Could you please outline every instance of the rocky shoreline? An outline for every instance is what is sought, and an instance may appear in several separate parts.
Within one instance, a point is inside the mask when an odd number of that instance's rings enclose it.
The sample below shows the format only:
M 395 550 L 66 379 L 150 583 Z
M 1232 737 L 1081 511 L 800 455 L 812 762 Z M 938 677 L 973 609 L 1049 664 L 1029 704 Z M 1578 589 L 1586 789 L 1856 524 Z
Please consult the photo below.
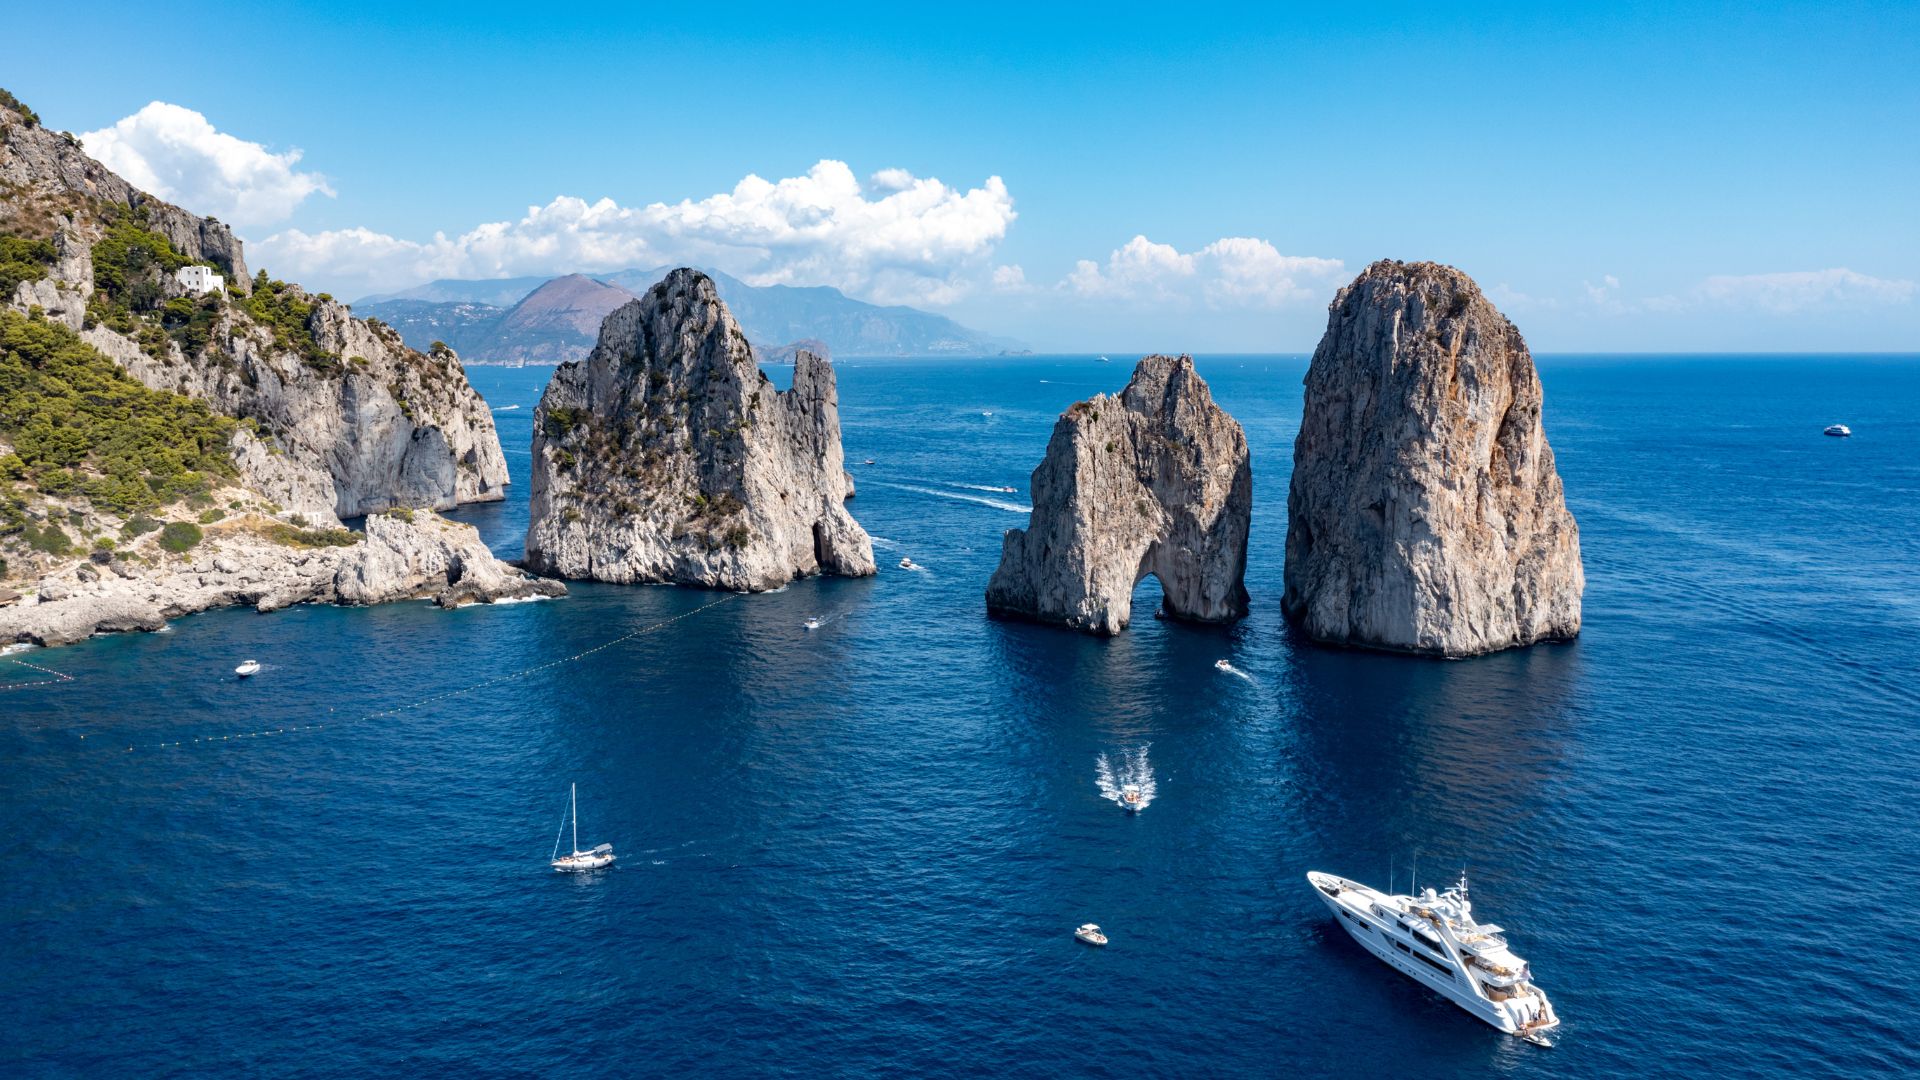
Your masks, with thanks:
M 565 585 L 526 573 L 492 556 L 473 527 L 421 509 L 368 516 L 364 535 L 337 530 L 299 530 L 273 518 L 251 514 L 207 527 L 203 541 L 186 553 L 167 553 L 154 538 L 134 548 L 83 559 L 42 578 L 35 592 L 0 610 L 0 643 L 64 646 L 100 633 L 159 630 L 181 616 L 223 607 L 246 606 L 264 613 L 307 602 L 357 606 L 409 599 L 430 599 L 440 607 L 565 596 Z

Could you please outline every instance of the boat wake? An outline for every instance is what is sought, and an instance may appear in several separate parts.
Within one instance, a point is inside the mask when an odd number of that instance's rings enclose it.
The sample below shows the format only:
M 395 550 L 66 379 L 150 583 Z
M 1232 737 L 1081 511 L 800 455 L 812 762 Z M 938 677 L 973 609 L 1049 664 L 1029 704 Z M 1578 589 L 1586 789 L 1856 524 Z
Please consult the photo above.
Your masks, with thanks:
M 523 407 L 519 404 L 513 404 L 495 408 L 491 410 L 495 413 L 509 412 L 518 410 Z
M 1096 784 L 1102 796 L 1125 809 L 1138 812 L 1145 809 L 1152 802 L 1157 790 L 1155 780 L 1147 754 L 1149 747 L 1144 745 L 1130 751 L 1123 751 L 1113 760 L 1104 752 L 1096 757 Z M 1138 794 L 1136 802 L 1128 802 L 1129 790 Z
M 1017 492 L 1016 488 L 1009 486 L 998 486 L 946 481 L 927 481 L 931 483 L 935 483 L 950 487 L 983 492 L 1012 494 Z
M 1215 662 L 1216 669 L 1223 673 L 1238 677 L 1251 683 L 1254 679 L 1249 673 L 1237 667 L 1224 658 Z
M 1018 504 L 1005 500 L 917 486 L 869 480 L 867 484 L 880 486 L 960 501 L 970 502 L 1015 513 L 1029 514 L 1033 511 L 1031 506 Z
M 891 550 L 897 550 L 900 546 L 898 542 L 888 538 L 870 535 L 869 538 L 873 546 L 877 548 Z

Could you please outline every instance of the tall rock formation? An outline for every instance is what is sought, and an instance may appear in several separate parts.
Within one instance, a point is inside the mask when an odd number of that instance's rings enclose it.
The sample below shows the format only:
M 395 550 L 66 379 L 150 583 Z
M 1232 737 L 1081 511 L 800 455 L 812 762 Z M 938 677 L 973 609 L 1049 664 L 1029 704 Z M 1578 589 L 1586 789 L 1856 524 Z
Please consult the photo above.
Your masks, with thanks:
M 1316 641 L 1455 657 L 1578 635 L 1583 581 L 1577 526 L 1565 506 L 1562 487 L 1542 426 L 1542 386 L 1521 335 L 1464 273 L 1445 265 L 1384 260 L 1372 265 L 1334 298 L 1328 324 L 1305 379 L 1305 404 L 1293 458 L 1283 609 Z
M 451 351 L 415 352 L 379 322 L 354 319 L 345 305 L 290 284 L 249 277 L 240 242 L 227 227 L 142 192 L 93 159 L 72 137 L 40 126 L 23 112 L 0 103 L 0 236 L 19 257 L 0 265 L 0 304 L 65 324 L 147 386 L 204 400 L 214 411 L 244 422 L 235 439 L 234 456 L 248 485 L 287 512 L 323 522 L 393 507 L 448 508 L 460 503 L 501 499 L 508 475 L 491 415 Z M 187 265 L 208 265 L 223 279 L 224 291 L 208 295 L 189 289 L 174 272 Z
M 531 516 L 526 551 L 529 568 L 563 577 L 618 582 L 673 582 L 742 591 L 770 590 L 806 574 L 861 576 L 876 573 L 869 538 L 843 506 L 850 489 L 843 462 L 834 375 L 828 362 L 805 352 L 797 358 L 792 389 L 780 393 L 756 365 L 749 344 L 705 274 L 683 268 L 609 315 L 588 358 L 558 367 L 536 411 Z
M 1072 406 L 1057 420 L 1045 457 L 1030 478 L 1034 506 L 1027 529 L 1007 531 L 1001 561 L 986 591 L 988 611 L 1112 635 L 1129 625 L 1133 588 L 1149 573 L 1160 579 L 1166 615 L 1198 621 L 1229 621 L 1246 615 L 1248 600 L 1244 579 L 1252 500 L 1249 452 L 1241 426 L 1216 405 L 1189 357 L 1146 356 L 1119 397 L 1100 395 Z

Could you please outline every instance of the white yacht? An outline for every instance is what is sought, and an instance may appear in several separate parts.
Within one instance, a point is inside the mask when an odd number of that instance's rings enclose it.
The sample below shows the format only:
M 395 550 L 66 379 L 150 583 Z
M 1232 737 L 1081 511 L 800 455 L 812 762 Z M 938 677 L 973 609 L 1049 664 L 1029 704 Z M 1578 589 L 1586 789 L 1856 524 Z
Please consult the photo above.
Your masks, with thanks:
M 1843 424 L 1833 424 L 1824 429 L 1823 434 L 1836 437 L 1850 437 L 1852 433 L 1849 427 Z
M 611 844 L 602 844 L 583 852 L 578 846 L 577 803 L 577 785 L 571 785 L 570 790 L 570 805 L 567 817 L 563 819 L 561 833 L 556 836 L 556 842 L 551 861 L 552 868 L 557 872 L 580 872 L 602 869 L 616 861 Z M 571 854 L 565 856 L 559 855 L 559 844 L 569 818 L 573 825 L 573 841 Z
M 235 675 L 242 679 L 250 677 L 261 670 L 262 666 L 257 660 L 247 659 L 235 669 Z
M 1108 942 L 1108 938 L 1097 924 L 1088 923 L 1076 928 L 1074 935 L 1077 940 L 1090 945 L 1099 946 L 1105 946 Z
M 1346 932 L 1374 955 L 1498 1029 L 1531 1042 L 1547 1045 L 1545 1034 L 1560 1023 L 1546 995 L 1532 984 L 1527 963 L 1509 949 L 1499 926 L 1477 923 L 1472 916 L 1464 876 L 1458 885 L 1437 893 L 1431 887 L 1416 896 L 1387 894 L 1349 880 L 1321 872 L 1306 875 Z

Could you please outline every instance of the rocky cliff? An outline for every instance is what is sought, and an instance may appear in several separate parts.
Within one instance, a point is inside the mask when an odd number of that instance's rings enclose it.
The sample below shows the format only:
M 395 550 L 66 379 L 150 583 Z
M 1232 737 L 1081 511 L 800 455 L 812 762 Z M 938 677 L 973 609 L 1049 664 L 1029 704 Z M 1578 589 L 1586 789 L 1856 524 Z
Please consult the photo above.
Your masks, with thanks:
M 240 244 L 227 227 L 139 191 L 86 155 L 77 143 L 0 104 L 0 237 L 8 257 L 0 273 L 0 304 L 63 323 L 147 385 L 206 401 L 215 411 L 244 422 L 234 452 L 251 487 L 287 512 L 326 522 L 390 507 L 436 506 L 502 498 L 507 472 L 491 416 L 451 352 L 416 353 L 382 324 L 354 319 L 343 304 L 292 285 L 248 276 Z M 174 277 L 177 268 L 210 265 L 224 279 L 225 293 L 193 294 Z
M 1071 406 L 1056 422 L 1045 457 L 1030 479 L 1034 506 L 1028 528 L 1010 530 L 986 594 L 989 612 L 1060 624 L 1095 633 L 1116 634 L 1129 624 L 1134 586 L 1150 573 L 1161 582 L 1166 615 L 1200 621 L 1228 621 L 1246 615 L 1248 599 L 1244 579 L 1252 500 L 1249 452 L 1241 427 L 1215 403 L 1189 357 L 1148 356 L 1139 362 L 1127 387 L 1117 397 L 1103 394 Z
M 682 268 L 606 318 L 590 356 L 557 369 L 536 413 L 527 565 L 545 574 L 615 582 L 674 582 L 743 591 L 775 589 L 796 577 L 819 573 L 862 577 L 876 572 L 869 539 L 843 506 L 850 490 L 843 463 L 834 375 L 828 362 L 805 353 L 797 359 L 792 389 L 780 393 L 756 366 L 750 346 L 705 274 Z
M 1332 643 L 1447 656 L 1466 656 L 1578 634 L 1583 585 L 1577 526 L 1569 512 L 1542 425 L 1543 389 L 1522 336 L 1463 272 L 1438 264 L 1380 261 L 1339 292 L 1305 380 L 1305 401 L 1290 490 L 1284 609 L 1313 639 Z

